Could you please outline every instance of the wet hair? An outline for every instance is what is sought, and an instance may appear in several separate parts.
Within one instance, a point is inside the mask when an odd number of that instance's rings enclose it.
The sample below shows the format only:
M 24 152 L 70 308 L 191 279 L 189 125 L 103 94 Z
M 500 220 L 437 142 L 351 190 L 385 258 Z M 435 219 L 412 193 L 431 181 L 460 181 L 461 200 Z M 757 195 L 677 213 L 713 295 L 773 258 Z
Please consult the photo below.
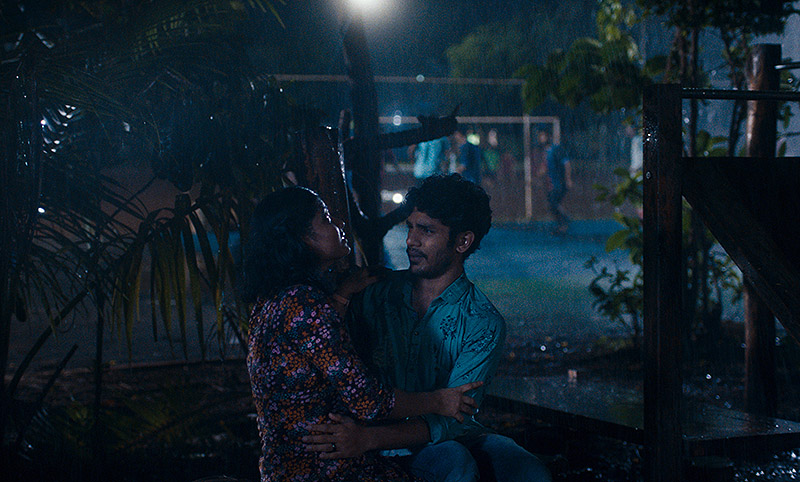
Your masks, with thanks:
M 420 186 L 409 190 L 406 198 L 407 208 L 409 212 L 415 208 L 419 211 L 439 221 L 450 229 L 449 236 L 449 241 L 451 245 L 455 243 L 456 235 L 470 230 L 474 235 L 474 241 L 470 247 L 464 254 L 464 260 L 480 247 L 480 242 L 490 229 L 492 212 L 490 206 L 490 196 L 477 184 L 467 180 L 458 174 L 432 176 L 424 180 Z
M 315 192 L 302 187 L 292 186 L 268 194 L 258 204 L 251 219 L 249 235 L 245 246 L 243 264 L 242 295 L 245 302 L 255 302 L 258 298 L 271 296 L 291 285 L 301 283 L 313 283 L 318 274 L 318 258 L 302 238 L 310 233 L 313 218 L 325 204 Z

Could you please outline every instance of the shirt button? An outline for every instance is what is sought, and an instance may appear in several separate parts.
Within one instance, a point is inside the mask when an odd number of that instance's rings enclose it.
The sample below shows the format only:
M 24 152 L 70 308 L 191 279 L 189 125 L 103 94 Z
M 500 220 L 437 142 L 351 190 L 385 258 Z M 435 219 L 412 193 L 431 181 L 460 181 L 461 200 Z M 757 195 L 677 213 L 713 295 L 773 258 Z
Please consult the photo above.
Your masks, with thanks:
M 415 336 L 418 336 L 419 334 L 418 330 L 417 332 L 416 330 L 414 333 Z

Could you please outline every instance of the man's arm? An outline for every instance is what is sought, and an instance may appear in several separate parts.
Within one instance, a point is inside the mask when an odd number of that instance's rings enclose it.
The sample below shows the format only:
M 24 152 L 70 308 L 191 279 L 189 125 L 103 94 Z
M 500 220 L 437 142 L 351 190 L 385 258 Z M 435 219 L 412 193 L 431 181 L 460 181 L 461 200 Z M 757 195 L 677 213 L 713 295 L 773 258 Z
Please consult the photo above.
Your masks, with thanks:
M 371 450 L 384 450 L 402 448 L 453 439 L 475 426 L 468 423 L 461 423 L 453 418 L 439 415 L 427 415 L 390 424 L 367 426 L 356 424 L 350 418 L 334 414 L 329 414 L 332 423 L 313 425 L 306 428 L 313 434 L 302 438 L 308 451 L 322 452 L 321 458 L 341 458 L 354 457 Z M 499 323 L 495 323 L 490 329 L 477 331 L 466 342 L 467 349 L 459 357 L 447 383 L 449 387 L 462 385 L 461 380 L 471 379 L 486 382 L 495 374 L 505 336 L 504 322 L 499 317 Z M 485 385 L 472 390 L 472 397 L 478 405 L 482 399 L 485 391 Z
M 463 380 L 473 380 L 485 383 L 470 393 L 478 407 L 481 403 L 487 387 L 495 373 L 501 357 L 505 338 L 505 323 L 501 315 L 493 309 L 486 311 L 482 311 L 478 318 L 486 318 L 473 320 L 472 326 L 479 327 L 467 335 L 464 341 L 464 350 L 458 357 L 450 374 L 447 386 L 452 387 L 461 385 Z M 451 440 L 479 426 L 471 419 L 461 423 L 450 417 L 428 414 L 421 417 L 428 426 L 430 434 L 430 440 L 435 443 L 446 440 Z

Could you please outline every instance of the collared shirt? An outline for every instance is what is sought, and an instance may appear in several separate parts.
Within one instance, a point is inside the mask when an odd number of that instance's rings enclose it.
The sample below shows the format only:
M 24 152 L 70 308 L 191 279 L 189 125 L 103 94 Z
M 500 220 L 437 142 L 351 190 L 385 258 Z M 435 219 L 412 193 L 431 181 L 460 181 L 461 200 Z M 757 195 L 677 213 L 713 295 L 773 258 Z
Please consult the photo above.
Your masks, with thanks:
M 415 153 L 415 162 L 413 168 L 413 173 L 416 179 L 424 179 L 437 173 L 441 172 L 441 165 L 445 157 L 445 153 L 449 147 L 449 143 L 446 137 L 441 138 L 425 142 L 418 144 Z
M 387 278 L 368 287 L 353 305 L 352 337 L 361 356 L 382 375 L 386 383 L 405 391 L 418 392 L 458 386 L 469 382 L 484 381 L 484 385 L 469 394 L 480 404 L 488 384 L 495 373 L 501 354 L 505 337 L 505 321 L 486 296 L 462 275 L 434 299 L 423 317 L 419 318 L 412 304 L 412 275 L 407 271 L 398 271 L 389 274 Z M 428 425 L 432 443 L 488 432 L 472 417 L 459 424 L 455 419 L 438 415 L 426 415 L 422 417 Z

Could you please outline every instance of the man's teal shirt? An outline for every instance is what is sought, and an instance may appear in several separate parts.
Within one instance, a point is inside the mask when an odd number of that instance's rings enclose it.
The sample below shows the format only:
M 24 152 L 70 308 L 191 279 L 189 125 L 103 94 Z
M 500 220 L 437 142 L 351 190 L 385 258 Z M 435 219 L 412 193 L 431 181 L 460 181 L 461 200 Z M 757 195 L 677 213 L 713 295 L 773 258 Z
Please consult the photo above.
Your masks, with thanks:
M 470 394 L 479 404 L 482 400 L 486 389 L 497 368 L 502 352 L 506 332 L 504 319 L 484 294 L 462 274 L 441 295 L 434 299 L 423 317 L 419 318 L 411 302 L 413 276 L 407 271 L 396 271 L 391 273 L 383 280 L 368 287 L 352 304 L 351 335 L 361 356 L 391 386 L 410 392 L 430 391 L 441 388 L 458 386 L 469 382 L 484 381 L 484 385 Z M 428 425 L 432 443 L 484 433 L 489 431 L 470 417 L 460 424 L 453 418 L 436 415 L 426 415 L 422 417 Z

